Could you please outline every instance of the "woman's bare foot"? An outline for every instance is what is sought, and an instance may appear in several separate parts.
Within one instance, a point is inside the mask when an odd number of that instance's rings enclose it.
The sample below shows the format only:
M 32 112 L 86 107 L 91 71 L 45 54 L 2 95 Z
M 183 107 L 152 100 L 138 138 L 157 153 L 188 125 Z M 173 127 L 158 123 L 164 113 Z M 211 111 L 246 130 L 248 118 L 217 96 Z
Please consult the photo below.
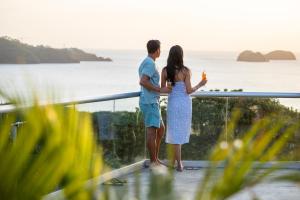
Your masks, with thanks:
M 178 172 L 182 172 L 184 168 L 185 167 L 181 164 L 183 163 L 181 163 L 177 165 L 176 169 Z

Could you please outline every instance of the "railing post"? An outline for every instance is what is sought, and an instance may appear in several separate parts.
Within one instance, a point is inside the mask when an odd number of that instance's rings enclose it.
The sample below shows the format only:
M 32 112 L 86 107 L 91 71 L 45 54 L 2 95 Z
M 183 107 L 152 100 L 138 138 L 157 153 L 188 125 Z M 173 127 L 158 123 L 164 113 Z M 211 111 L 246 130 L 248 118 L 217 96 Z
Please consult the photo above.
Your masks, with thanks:
M 114 130 L 113 133 L 114 133 L 113 138 L 113 155 L 116 155 L 116 150 L 115 137 L 115 128 L 112 130 Z M 112 110 L 114 114 L 115 112 L 115 100 L 113 100 L 113 110 Z
M 228 103 L 229 97 L 226 97 L 225 113 L 225 134 L 226 142 L 228 142 Z
M 115 112 L 115 100 L 113 100 L 113 112 Z
M 145 137 L 144 142 L 144 159 L 148 158 L 147 157 L 147 142 L 146 144 L 147 140 L 147 130 L 145 126 L 144 131 L 144 139 Z

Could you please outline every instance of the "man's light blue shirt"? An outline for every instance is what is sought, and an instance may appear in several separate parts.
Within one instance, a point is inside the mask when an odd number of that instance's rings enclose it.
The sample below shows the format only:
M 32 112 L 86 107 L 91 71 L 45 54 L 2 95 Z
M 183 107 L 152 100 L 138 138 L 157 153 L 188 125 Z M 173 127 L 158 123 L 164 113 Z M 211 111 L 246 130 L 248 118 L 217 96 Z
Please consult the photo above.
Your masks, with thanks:
M 150 57 L 149 56 L 144 59 L 139 68 L 139 76 L 140 78 L 144 75 L 148 76 L 150 78 L 150 82 L 155 86 L 159 87 L 159 83 L 160 79 L 159 73 L 156 67 L 154 60 Z M 141 86 L 141 90 L 140 101 L 141 104 L 146 104 L 159 103 L 159 93 L 157 92 L 151 91 Z

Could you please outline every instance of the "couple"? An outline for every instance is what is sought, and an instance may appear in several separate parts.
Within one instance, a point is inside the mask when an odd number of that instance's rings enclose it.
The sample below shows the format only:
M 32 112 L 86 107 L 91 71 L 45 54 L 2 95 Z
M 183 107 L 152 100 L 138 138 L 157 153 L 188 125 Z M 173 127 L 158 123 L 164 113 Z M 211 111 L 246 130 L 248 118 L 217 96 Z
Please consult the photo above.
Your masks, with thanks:
M 155 60 L 160 56 L 160 41 L 156 40 L 149 40 L 147 46 L 148 56 L 144 59 L 139 68 L 139 73 L 141 89 L 139 106 L 144 118 L 145 128 L 146 126 L 147 147 L 150 154 L 150 166 L 154 166 L 163 164 L 158 158 L 158 156 L 160 145 L 165 129 L 161 116 L 159 101 L 160 93 L 168 93 L 166 143 L 172 144 L 174 152 L 174 156 L 170 165 L 174 166 L 176 160 L 177 162 L 176 170 L 181 171 L 184 169 L 181 161 L 181 145 L 189 142 L 191 127 L 192 108 L 191 99 L 189 95 L 205 85 L 207 81 L 206 78 L 202 80 L 194 87 L 191 86 L 191 74 L 190 69 L 183 65 L 183 51 L 181 47 L 177 45 L 174 46 L 170 49 L 166 67 L 164 67 L 161 73 L 161 84 L 159 86 L 160 76 L 155 64 Z

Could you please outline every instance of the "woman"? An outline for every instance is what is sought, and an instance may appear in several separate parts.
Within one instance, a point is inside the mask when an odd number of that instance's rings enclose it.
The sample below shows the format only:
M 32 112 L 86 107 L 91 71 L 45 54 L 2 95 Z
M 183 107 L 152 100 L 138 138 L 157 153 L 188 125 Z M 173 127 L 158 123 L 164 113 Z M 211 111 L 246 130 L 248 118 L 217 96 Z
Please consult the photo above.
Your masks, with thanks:
M 190 94 L 194 92 L 206 84 L 207 80 L 206 79 L 202 80 L 194 87 L 191 86 L 191 73 L 189 69 L 183 63 L 183 51 L 181 47 L 176 45 L 170 49 L 166 67 L 163 68 L 161 75 L 161 87 L 165 87 L 167 83 L 172 88 L 172 92 L 168 95 L 167 116 L 167 124 L 166 143 L 172 144 L 174 155 L 171 162 L 172 166 L 174 166 L 176 160 L 177 162 L 177 171 L 183 171 L 183 167 L 181 159 L 181 145 L 189 142 L 189 140 L 191 129 L 192 105 L 191 101 Z

